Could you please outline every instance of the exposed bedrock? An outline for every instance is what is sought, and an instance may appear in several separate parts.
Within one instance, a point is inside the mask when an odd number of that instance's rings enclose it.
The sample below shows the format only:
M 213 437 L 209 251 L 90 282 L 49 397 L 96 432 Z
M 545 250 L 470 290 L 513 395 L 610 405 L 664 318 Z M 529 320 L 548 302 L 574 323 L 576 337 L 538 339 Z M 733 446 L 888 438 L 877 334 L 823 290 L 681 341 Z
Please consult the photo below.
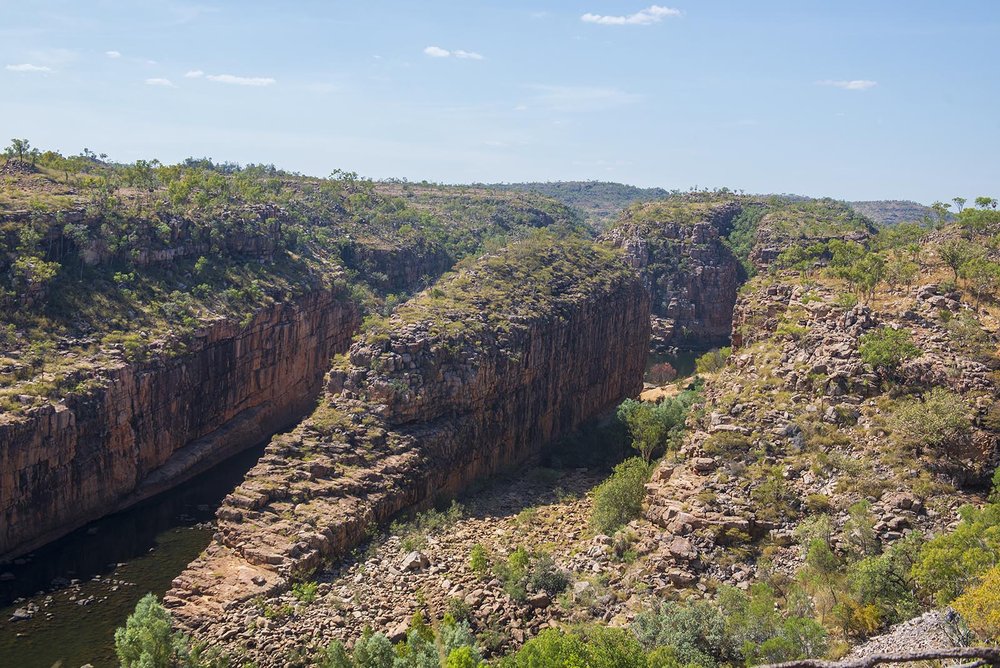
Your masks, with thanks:
M 457 494 L 473 480 L 524 464 L 540 455 L 545 445 L 639 391 L 649 338 L 649 297 L 639 280 L 612 250 L 582 241 L 570 242 L 567 249 L 548 241 L 539 245 L 521 244 L 483 259 L 400 308 L 389 321 L 368 331 L 330 371 L 327 395 L 313 415 L 291 433 L 274 438 L 265 455 L 219 510 L 219 530 L 213 543 L 177 580 L 165 600 L 184 627 L 203 628 L 233 603 L 286 588 L 292 577 L 310 574 L 325 560 L 338 558 L 365 540 L 371 527 L 384 523 L 404 509 L 426 507 L 437 500 Z
M 740 203 L 719 204 L 703 214 L 698 221 L 675 222 L 670 220 L 625 220 L 602 236 L 606 241 L 624 250 L 627 262 L 639 272 L 652 300 L 652 342 L 654 349 L 684 344 L 719 345 L 728 341 L 731 331 L 733 310 L 741 279 L 739 261 L 723 243 L 720 235 L 740 210 Z
M 186 354 L 104 370 L 102 387 L 84 395 L 72 395 L 58 404 L 39 407 L 0 426 L 0 559 L 24 553 L 92 520 L 158 493 L 295 423 L 314 404 L 332 355 L 347 348 L 360 320 L 356 305 L 327 291 L 315 291 L 293 302 L 273 305 L 257 312 L 248 325 L 223 320 L 207 327 L 189 343 Z

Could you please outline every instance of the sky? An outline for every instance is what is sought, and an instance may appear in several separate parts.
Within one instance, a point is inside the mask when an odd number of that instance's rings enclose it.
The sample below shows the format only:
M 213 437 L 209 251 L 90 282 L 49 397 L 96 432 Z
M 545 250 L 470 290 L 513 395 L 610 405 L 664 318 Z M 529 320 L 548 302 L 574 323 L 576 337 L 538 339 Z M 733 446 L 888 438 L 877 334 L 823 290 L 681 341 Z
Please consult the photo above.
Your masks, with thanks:
M 156 158 L 170 163 L 192 156 L 244 163 L 271 163 L 285 169 L 323 177 L 338 168 L 373 177 L 460 183 L 596 179 L 667 188 L 714 187 L 853 199 L 912 199 L 922 202 L 1000 193 L 1000 3 L 996 0 L 705 0 L 568 0 L 557 2 L 454 0 L 213 1 L 147 0 L 0 0 L 0 141 L 22 136 L 38 147 L 76 154 L 85 147 L 119 161 Z

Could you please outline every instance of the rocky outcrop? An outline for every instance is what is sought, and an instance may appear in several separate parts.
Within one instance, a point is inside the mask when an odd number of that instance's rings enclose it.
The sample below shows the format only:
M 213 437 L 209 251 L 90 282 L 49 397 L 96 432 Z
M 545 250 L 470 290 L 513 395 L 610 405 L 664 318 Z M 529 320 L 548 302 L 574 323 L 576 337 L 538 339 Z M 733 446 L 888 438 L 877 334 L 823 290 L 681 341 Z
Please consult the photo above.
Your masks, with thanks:
M 246 326 L 226 319 L 206 327 L 189 342 L 186 354 L 102 370 L 101 388 L 28 411 L 25 416 L 6 415 L 0 426 L 0 558 L 23 553 L 96 518 L 153 495 L 294 423 L 308 410 L 319 391 L 332 354 L 345 350 L 361 319 L 355 304 L 328 291 L 315 291 L 291 303 L 277 304 L 260 310 Z
M 637 277 L 610 251 L 582 241 L 558 241 L 553 238 L 540 243 L 523 243 L 487 257 L 401 308 L 386 325 L 369 330 L 331 370 L 328 395 L 311 418 L 292 433 L 274 439 L 259 463 L 219 510 L 219 530 L 214 544 L 177 579 L 165 602 L 185 626 L 200 629 L 233 603 L 286 588 L 291 577 L 313 572 L 323 561 L 339 557 L 366 539 L 370 527 L 383 523 L 401 511 L 455 495 L 473 480 L 524 464 L 540 455 L 545 445 L 639 391 L 649 335 L 649 299 Z
M 422 287 L 449 269 L 456 261 L 441 245 L 419 239 L 403 248 L 383 245 L 373 242 L 352 241 L 343 244 L 340 254 L 346 268 L 359 272 L 372 287 L 386 294 L 411 292 Z
M 652 298 L 652 341 L 654 347 L 663 348 L 681 344 L 720 345 L 728 341 L 732 325 L 732 315 L 740 280 L 740 262 L 722 242 L 721 234 L 740 210 L 741 204 L 732 202 L 716 205 L 700 213 L 696 219 L 677 221 L 669 219 L 647 218 L 627 219 L 603 235 L 603 239 L 625 251 L 627 262 L 639 272 Z

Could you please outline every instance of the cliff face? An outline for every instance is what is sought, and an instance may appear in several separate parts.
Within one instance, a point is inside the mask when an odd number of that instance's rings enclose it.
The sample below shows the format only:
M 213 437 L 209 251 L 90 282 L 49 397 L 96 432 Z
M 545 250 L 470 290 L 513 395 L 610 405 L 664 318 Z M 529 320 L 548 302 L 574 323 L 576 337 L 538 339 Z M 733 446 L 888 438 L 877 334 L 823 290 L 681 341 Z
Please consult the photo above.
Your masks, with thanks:
M 570 432 L 640 388 L 649 334 L 649 296 L 635 276 L 609 251 L 588 246 L 573 269 L 547 279 L 520 274 L 516 266 L 489 258 L 417 298 L 418 306 L 398 314 L 382 329 L 370 330 L 331 371 L 326 401 L 295 432 L 274 439 L 259 463 L 220 509 L 217 541 L 177 579 L 165 600 L 182 624 L 196 629 L 210 623 L 227 605 L 286 587 L 290 576 L 310 573 L 325 559 L 337 558 L 366 539 L 368 529 L 407 508 L 426 506 L 458 492 L 474 480 L 537 458 L 546 443 Z M 509 294 L 491 292 L 492 279 L 501 274 L 516 281 Z M 537 265 L 564 272 L 559 251 L 545 250 L 550 255 Z M 532 302 L 529 296 L 536 289 L 549 291 Z
M 663 348 L 688 342 L 711 345 L 725 344 L 730 335 L 732 314 L 740 281 L 740 262 L 722 242 L 720 233 L 740 210 L 739 203 L 720 204 L 701 214 L 698 221 L 677 222 L 670 220 L 627 220 L 604 234 L 603 238 L 614 246 L 624 249 L 627 262 L 639 272 L 652 298 L 652 342 L 654 347 Z
M 270 306 L 258 312 L 246 327 L 227 320 L 208 327 L 189 345 L 187 353 L 170 359 L 124 365 L 106 372 L 103 387 L 81 396 L 73 395 L 58 404 L 42 406 L 0 425 L 0 559 L 25 552 L 102 515 L 152 495 L 291 424 L 307 411 L 319 390 L 331 356 L 346 349 L 360 320 L 356 305 L 325 291 L 313 292 L 295 302 Z

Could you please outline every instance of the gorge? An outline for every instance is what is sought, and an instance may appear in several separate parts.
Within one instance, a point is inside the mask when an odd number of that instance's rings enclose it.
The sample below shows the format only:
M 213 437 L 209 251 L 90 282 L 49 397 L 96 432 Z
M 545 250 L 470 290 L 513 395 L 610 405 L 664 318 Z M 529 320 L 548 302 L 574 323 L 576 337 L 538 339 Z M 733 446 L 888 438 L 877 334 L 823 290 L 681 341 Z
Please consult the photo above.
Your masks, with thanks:
M 778 555 L 788 574 L 802 562 L 794 533 L 815 503 L 832 514 L 831 525 L 849 527 L 859 502 L 877 514 L 871 529 L 887 550 L 910 529 L 940 533 L 969 486 L 985 485 L 995 453 L 989 332 L 956 347 L 952 322 L 969 323 L 975 311 L 938 285 L 921 286 L 914 303 L 907 291 L 887 288 L 863 305 L 838 295 L 863 284 L 866 247 L 889 242 L 866 220 L 838 202 L 697 192 L 632 206 L 599 234 L 581 228 L 553 202 L 510 200 L 484 191 L 391 185 L 374 205 L 322 226 L 271 208 L 282 223 L 267 222 L 256 209 L 234 218 L 215 275 L 194 232 L 178 224 L 178 252 L 161 249 L 129 265 L 108 246 L 96 266 L 73 264 L 80 249 L 56 235 L 42 235 L 35 263 L 56 262 L 94 276 L 97 299 L 134 300 L 147 281 L 188 309 L 181 337 L 171 337 L 173 307 L 158 306 L 155 345 L 109 333 L 96 350 L 62 334 L 39 356 L 15 338 L 8 367 L 16 390 L 0 425 L 5 554 L 47 560 L 35 547 L 62 533 L 161 492 L 245 448 L 268 441 L 198 515 L 214 511 L 213 537 L 199 521 L 197 540 L 182 549 L 154 537 L 165 568 L 149 579 L 178 628 L 215 649 L 260 665 L 310 665 L 333 640 L 352 645 L 372 630 L 400 642 L 410 637 L 414 614 L 439 619 L 458 613 L 498 657 L 548 629 L 593 622 L 632 628 L 650 597 L 703 597 L 765 577 L 769 555 Z M 610 536 L 595 531 L 589 518 L 607 472 L 559 449 L 577 438 L 606 453 L 627 436 L 610 416 L 621 400 L 639 395 L 648 352 L 727 345 L 736 350 L 655 395 L 664 409 L 680 394 L 697 403 L 660 447 L 665 455 L 641 491 L 639 512 Z M 879 415 L 908 405 L 888 388 L 901 377 L 915 387 L 938 387 L 968 408 L 968 431 L 913 476 L 897 453 L 883 452 L 872 434 L 897 428 Z M 887 328 L 908 330 L 920 354 L 891 373 L 862 361 L 863 340 Z M 572 592 L 537 583 L 511 590 L 508 561 L 523 553 L 542 582 L 573 582 Z M 454 531 L 398 529 L 440 511 L 456 498 L 477 511 L 449 515 Z M 21 599 L 12 615 L 68 614 L 56 591 Z M 122 588 L 135 556 L 93 573 Z M 32 291 L 31 309 L 64 298 L 48 289 Z M 469 552 L 486 552 L 487 574 L 473 572 Z M 239 240 L 254 223 L 267 238 L 268 243 Z M 25 622 L 11 621 L 6 627 L 53 638 Z M 943 488 L 954 486 L 932 509 L 927 490 Z M 233 280 L 260 289 L 233 293 Z M 11 579 L 28 568 L 8 566 Z M 32 223 L 20 213 L 10 224 Z

